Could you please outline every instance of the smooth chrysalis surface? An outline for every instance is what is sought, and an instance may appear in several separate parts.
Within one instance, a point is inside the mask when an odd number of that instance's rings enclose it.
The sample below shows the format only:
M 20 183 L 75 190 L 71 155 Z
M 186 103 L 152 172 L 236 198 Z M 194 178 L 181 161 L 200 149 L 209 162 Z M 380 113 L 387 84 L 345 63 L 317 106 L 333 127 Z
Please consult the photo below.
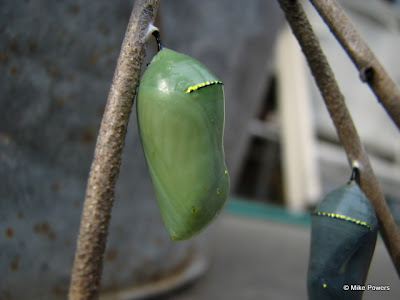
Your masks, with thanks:
M 311 244 L 308 274 L 308 292 L 310 300 L 345 299 L 353 300 L 362 298 L 363 291 L 351 288 L 353 286 L 364 286 L 375 247 L 377 235 L 377 220 L 373 206 L 353 179 L 349 183 L 329 193 L 316 208 L 312 215 L 312 223 Z
M 189 56 L 178 53 L 164 47 L 153 59 L 142 77 L 137 96 L 137 116 L 140 136 L 155 194 L 164 224 L 173 240 L 182 240 L 187 239 L 203 230 L 221 211 L 226 201 L 229 191 L 229 177 L 224 158 L 223 139 L 225 109 L 224 104 L 224 94 L 222 82 L 202 64 Z

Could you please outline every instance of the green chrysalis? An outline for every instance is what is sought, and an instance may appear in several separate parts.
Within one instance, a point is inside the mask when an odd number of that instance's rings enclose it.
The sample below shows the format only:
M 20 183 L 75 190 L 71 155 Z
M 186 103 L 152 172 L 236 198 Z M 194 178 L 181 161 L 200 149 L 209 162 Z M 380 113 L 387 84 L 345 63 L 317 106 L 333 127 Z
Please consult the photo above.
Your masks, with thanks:
M 196 60 L 186 55 L 178 53 L 164 47 L 152 60 L 142 77 L 137 96 L 137 117 L 140 136 L 157 201 L 166 228 L 173 240 L 182 240 L 187 239 L 203 230 L 221 211 L 226 201 L 229 190 L 229 176 L 224 160 L 223 137 L 225 108 L 222 82 L 204 66 Z
M 312 214 L 312 223 L 311 246 L 308 273 L 308 292 L 310 300 L 362 299 L 362 290 L 345 289 L 348 286 L 364 286 L 377 239 L 377 219 L 371 203 L 359 187 L 353 176 L 349 183 L 329 193 L 321 202 Z

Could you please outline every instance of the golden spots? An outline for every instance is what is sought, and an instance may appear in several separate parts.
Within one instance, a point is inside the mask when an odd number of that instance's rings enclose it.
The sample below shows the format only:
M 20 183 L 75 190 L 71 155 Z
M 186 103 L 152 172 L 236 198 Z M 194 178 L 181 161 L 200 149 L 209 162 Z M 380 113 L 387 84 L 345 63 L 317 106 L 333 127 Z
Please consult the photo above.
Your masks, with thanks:
M 188 86 L 190 87 L 186 88 L 184 92 L 186 93 L 190 93 L 201 88 L 212 85 L 217 84 L 223 84 L 222 81 L 218 80 L 214 80 L 210 81 L 207 81 L 197 84 L 193 86 Z
M 221 194 L 220 189 L 218 187 L 216 190 L 216 194 L 219 195 Z
M 228 171 L 227 168 L 224 172 L 225 175 L 228 176 Z
M 193 206 L 190 211 L 192 214 L 196 214 L 198 211 L 198 209 L 194 206 Z
M 322 288 L 324 288 L 328 287 L 327 286 L 326 282 L 325 284 L 324 282 L 322 286 L 324 287 Z

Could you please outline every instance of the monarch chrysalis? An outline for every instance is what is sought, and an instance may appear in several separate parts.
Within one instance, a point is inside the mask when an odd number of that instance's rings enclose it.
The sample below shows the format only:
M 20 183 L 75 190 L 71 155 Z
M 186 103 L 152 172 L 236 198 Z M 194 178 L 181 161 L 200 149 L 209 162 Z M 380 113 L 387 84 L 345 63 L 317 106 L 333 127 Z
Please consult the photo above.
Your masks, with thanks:
M 308 275 L 308 287 L 309 299 L 361 299 L 363 290 L 346 290 L 346 286 L 363 286 L 365 282 L 376 243 L 378 222 L 373 207 L 368 199 L 359 187 L 354 177 L 358 170 L 354 168 L 351 180 L 345 185 L 329 193 L 320 203 L 312 214 L 312 225 L 311 244 Z
M 226 201 L 229 190 L 229 176 L 224 160 L 223 137 L 225 111 L 223 86 L 221 81 L 197 60 L 163 47 L 152 60 L 142 77 L 137 96 L 137 117 L 140 136 L 157 201 L 166 228 L 173 240 L 182 240 L 187 239 L 203 230 L 221 211 Z

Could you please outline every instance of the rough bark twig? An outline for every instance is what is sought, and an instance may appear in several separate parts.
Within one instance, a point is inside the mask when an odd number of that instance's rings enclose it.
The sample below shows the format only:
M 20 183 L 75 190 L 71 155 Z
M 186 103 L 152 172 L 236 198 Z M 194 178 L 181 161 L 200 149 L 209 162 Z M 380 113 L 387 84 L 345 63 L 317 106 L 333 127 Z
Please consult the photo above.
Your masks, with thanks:
M 379 222 L 380 226 L 379 230 L 394 264 L 398 274 L 400 277 L 400 234 L 384 198 L 384 196 L 370 164 L 369 158 L 364 150 L 350 114 L 345 104 L 344 97 L 341 93 L 333 73 L 315 35 L 299 1 L 293 0 L 278 0 L 283 10 L 295 36 L 299 43 L 306 58 L 317 85 L 322 95 L 335 127 L 341 143 L 346 151 L 350 166 L 352 167 L 357 163 L 360 170 L 360 184 L 362 189 L 373 205 L 375 209 Z
M 78 300 L 98 299 L 99 295 L 103 256 L 105 248 L 112 206 L 114 199 L 114 187 L 118 176 L 127 127 L 137 86 L 139 82 L 140 71 L 145 54 L 145 41 L 148 25 L 154 21 L 158 8 L 159 0 L 136 0 L 129 22 L 121 49 L 97 140 L 94 156 L 89 176 L 74 262 L 72 272 L 69 294 L 69 300 Z
M 400 89 L 391 78 L 362 38 L 341 7 L 335 0 L 310 0 L 313 5 L 352 60 L 359 72 L 361 80 L 368 84 L 389 115 L 400 130 Z

